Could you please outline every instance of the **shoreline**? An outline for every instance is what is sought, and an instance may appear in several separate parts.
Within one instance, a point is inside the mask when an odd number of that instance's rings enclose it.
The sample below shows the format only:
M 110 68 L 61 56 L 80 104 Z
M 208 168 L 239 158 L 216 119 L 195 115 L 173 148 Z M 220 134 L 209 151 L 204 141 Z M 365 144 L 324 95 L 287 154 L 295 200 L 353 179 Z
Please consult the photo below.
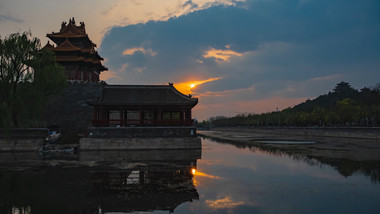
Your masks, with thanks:
M 331 130 L 328 135 L 312 135 L 303 128 L 298 129 L 294 128 L 290 129 L 283 128 L 279 129 L 245 128 L 231 127 L 233 128 L 216 128 L 206 131 L 197 131 L 199 136 L 214 139 L 214 140 L 228 142 L 242 146 L 256 147 L 265 150 L 267 150 L 283 152 L 294 155 L 303 155 L 313 157 L 319 159 L 344 159 L 356 161 L 380 161 L 380 140 L 377 138 L 360 138 L 360 132 L 355 133 L 357 137 L 341 136 L 342 132 L 338 131 L 335 136 Z M 305 141 L 312 141 L 317 143 L 311 144 L 269 144 L 259 143 L 260 140 L 282 140 Z
M 264 139 L 268 135 L 273 135 L 276 137 L 281 136 L 285 136 L 293 138 L 300 137 L 321 137 L 338 138 L 361 139 L 365 139 L 380 140 L 380 127 L 325 127 L 252 127 L 246 126 L 248 127 L 215 127 L 210 131 L 230 131 L 245 132 L 254 133 L 259 136 L 259 135 L 263 135 Z

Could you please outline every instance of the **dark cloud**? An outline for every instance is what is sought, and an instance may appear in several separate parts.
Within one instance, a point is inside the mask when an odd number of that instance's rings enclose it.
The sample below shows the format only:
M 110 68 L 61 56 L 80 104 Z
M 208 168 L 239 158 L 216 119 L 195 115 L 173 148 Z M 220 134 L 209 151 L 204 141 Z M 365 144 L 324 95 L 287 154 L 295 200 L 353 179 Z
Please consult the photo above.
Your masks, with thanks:
M 184 9 L 186 7 L 190 7 L 190 9 L 194 9 L 198 8 L 198 5 L 192 2 L 192 0 L 190 0 L 186 1 L 183 5 Z
M 0 13 L 0 22 L 4 22 L 8 21 L 11 22 L 22 23 L 23 21 L 23 20 L 15 18 L 10 16 L 2 15 Z
M 252 99 L 273 96 L 279 91 L 283 90 L 282 96 L 292 97 L 303 96 L 315 96 L 332 88 L 335 83 L 343 79 L 357 85 L 367 81 L 366 86 L 379 82 L 373 79 L 374 75 L 380 76 L 380 2 L 376 1 L 313 1 L 279 0 L 277 1 L 249 1 L 232 6 L 217 6 L 165 21 L 151 22 L 123 27 L 115 27 L 108 32 L 101 45 L 102 55 L 108 60 L 107 65 L 112 70 L 116 71 L 128 64 L 125 70 L 120 73 L 122 83 L 131 84 L 155 84 L 186 81 L 190 78 L 199 78 L 222 77 L 222 79 L 199 86 L 197 92 L 233 90 L 255 87 L 256 93 L 246 98 Z M 203 58 L 203 54 L 211 48 L 222 50 L 231 50 L 243 55 L 231 57 L 229 62 L 218 63 L 212 58 Z M 157 54 L 137 52 L 133 55 L 123 55 L 124 50 L 138 47 L 150 49 Z M 307 84 L 314 79 L 326 76 L 333 76 L 327 81 Z M 191 0 L 182 5 L 196 7 Z

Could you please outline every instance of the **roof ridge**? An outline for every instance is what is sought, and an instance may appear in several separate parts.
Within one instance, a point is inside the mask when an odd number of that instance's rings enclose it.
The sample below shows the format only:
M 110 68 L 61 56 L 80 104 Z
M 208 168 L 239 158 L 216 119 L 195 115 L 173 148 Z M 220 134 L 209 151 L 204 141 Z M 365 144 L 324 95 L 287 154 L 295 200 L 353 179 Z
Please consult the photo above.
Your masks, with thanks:
M 169 88 L 171 86 L 167 85 L 160 84 L 154 85 L 156 84 L 148 85 L 125 85 L 119 84 L 121 85 L 110 85 L 104 86 L 110 88 L 115 88 L 119 87 L 121 88 L 136 87 L 142 87 L 140 88 L 147 87 L 165 87 Z
M 75 46 L 69 41 L 67 37 L 65 38 L 67 39 L 56 48 L 74 48 L 79 50 L 81 49 Z

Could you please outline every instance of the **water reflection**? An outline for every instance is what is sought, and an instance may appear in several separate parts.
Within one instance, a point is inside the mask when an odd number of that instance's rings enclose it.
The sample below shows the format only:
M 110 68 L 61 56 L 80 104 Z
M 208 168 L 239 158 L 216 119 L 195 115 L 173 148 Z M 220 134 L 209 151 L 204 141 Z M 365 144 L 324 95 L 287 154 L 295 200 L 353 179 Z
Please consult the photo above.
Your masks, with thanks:
M 317 154 L 309 155 L 299 151 L 241 145 L 202 139 L 202 151 L 198 150 L 131 151 L 83 152 L 71 157 L 61 157 L 50 160 L 42 160 L 38 154 L 20 153 L 1 153 L 0 158 L 0 213 L 81 213 L 85 214 L 145 212 L 164 213 L 172 212 L 179 213 L 380 213 L 379 195 L 380 189 L 378 183 L 371 183 L 367 176 L 375 176 L 374 180 L 378 182 L 378 162 L 361 162 L 356 160 L 342 159 L 338 151 L 331 151 L 336 158 L 326 158 Z
M 212 140 L 221 144 L 225 144 L 232 145 L 240 149 L 247 149 L 255 153 L 263 153 L 280 157 L 289 157 L 296 161 L 301 161 L 306 163 L 311 166 L 321 166 L 328 165 L 332 167 L 345 177 L 353 176 L 355 173 L 359 173 L 369 177 L 371 182 L 378 183 L 380 182 L 380 155 L 377 159 L 373 159 L 359 160 L 353 156 L 351 159 L 350 154 L 346 156 L 342 154 L 345 148 L 341 148 L 341 150 L 334 148 L 324 151 L 312 153 L 308 153 L 303 150 L 296 147 L 291 147 L 291 145 L 287 145 L 284 147 L 267 146 L 258 144 L 252 145 L 245 143 L 214 139 Z M 325 140 L 331 140 L 330 138 Z M 204 138 L 203 140 L 208 139 Z
M 74 162 L 72 156 L 66 160 L 62 159 L 46 161 L 31 153 L 20 154 L 16 153 L 3 154 L 14 161 L 7 161 L 2 158 L 0 176 L 0 213 L 24 214 L 31 213 L 88 213 L 127 212 L 160 210 L 173 211 L 180 204 L 199 199 L 199 195 L 192 179 L 193 175 L 192 170 L 197 168 L 197 160 L 201 158 L 201 150 L 188 150 L 145 151 L 123 152 L 114 151 L 106 152 L 80 152 Z

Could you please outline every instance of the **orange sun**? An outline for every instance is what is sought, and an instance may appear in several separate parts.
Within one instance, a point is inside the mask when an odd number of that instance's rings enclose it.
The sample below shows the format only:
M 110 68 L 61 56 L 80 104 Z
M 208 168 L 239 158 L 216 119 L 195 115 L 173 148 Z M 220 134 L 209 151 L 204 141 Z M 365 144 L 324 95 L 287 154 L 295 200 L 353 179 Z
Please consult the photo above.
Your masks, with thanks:
M 197 85 L 193 83 L 194 84 L 190 84 L 190 88 L 193 88 Z

